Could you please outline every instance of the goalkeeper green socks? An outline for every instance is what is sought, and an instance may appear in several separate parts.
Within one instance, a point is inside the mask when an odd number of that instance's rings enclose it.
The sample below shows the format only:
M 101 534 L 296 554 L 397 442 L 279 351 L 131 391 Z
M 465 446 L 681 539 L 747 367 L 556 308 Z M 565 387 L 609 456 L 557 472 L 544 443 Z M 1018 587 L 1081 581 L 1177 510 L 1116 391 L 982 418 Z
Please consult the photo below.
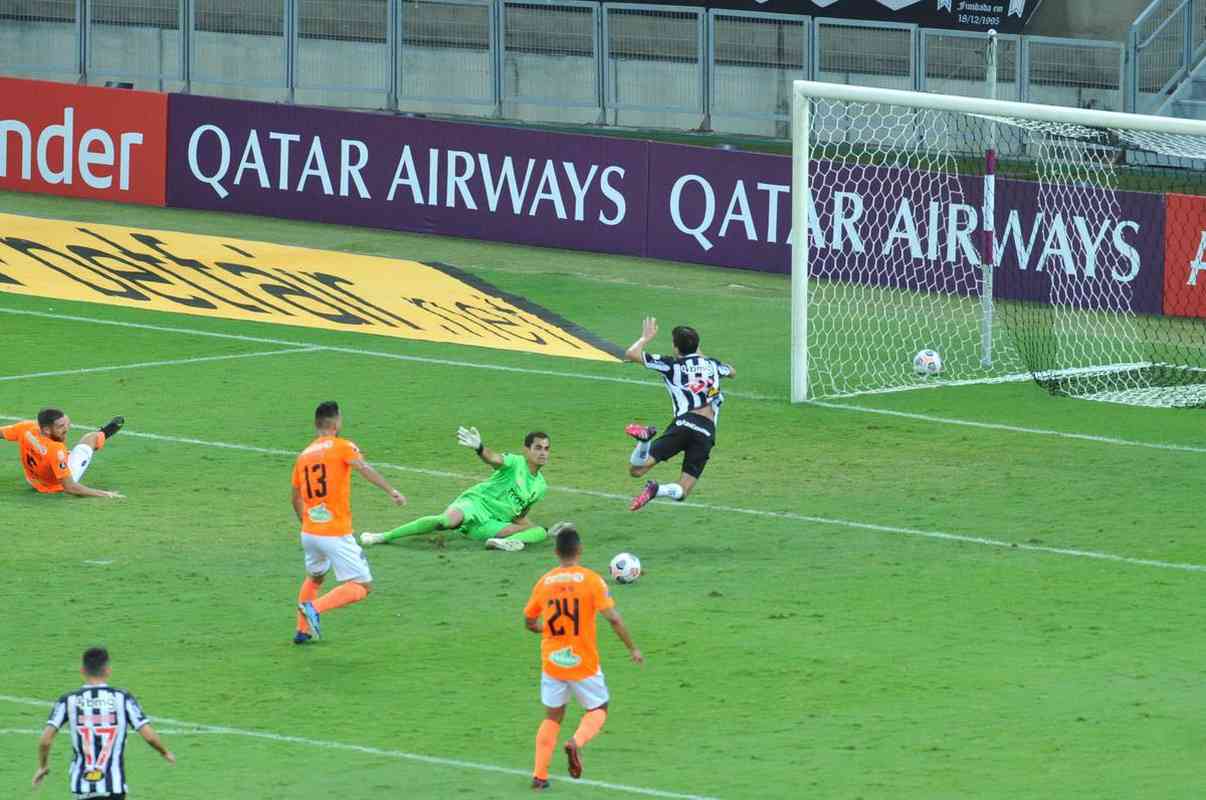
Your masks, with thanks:
M 525 544 L 532 544 L 544 541 L 548 535 L 546 529 L 542 527 L 532 527 L 506 537 L 507 539 L 519 541 Z
M 410 536 L 427 534 L 450 527 L 444 514 L 430 516 L 422 517 L 383 534 L 383 542 L 391 542 L 399 538 Z

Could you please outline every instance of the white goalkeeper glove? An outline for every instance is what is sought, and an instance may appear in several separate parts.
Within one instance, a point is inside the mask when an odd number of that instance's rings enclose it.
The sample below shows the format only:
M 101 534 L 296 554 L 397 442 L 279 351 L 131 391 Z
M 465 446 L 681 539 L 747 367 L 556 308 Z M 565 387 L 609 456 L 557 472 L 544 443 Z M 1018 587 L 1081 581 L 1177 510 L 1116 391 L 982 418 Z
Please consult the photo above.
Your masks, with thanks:
M 460 426 L 457 432 L 457 440 L 460 445 L 473 449 L 480 455 L 484 445 L 483 445 L 480 433 L 475 427 L 468 427 Z

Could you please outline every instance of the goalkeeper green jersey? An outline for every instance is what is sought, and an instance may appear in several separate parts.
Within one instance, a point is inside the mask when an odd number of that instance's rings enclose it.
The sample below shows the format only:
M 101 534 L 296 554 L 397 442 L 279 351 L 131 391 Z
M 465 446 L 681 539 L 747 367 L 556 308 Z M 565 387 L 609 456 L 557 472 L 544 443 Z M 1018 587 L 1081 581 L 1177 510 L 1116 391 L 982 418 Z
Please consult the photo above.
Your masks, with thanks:
M 491 517 L 509 522 L 522 515 L 533 505 L 544 497 L 547 487 L 543 474 L 532 475 L 523 456 L 515 454 L 505 454 L 503 458 L 503 464 L 494 471 L 490 478 L 467 489 L 460 497 L 473 501 L 488 512 Z

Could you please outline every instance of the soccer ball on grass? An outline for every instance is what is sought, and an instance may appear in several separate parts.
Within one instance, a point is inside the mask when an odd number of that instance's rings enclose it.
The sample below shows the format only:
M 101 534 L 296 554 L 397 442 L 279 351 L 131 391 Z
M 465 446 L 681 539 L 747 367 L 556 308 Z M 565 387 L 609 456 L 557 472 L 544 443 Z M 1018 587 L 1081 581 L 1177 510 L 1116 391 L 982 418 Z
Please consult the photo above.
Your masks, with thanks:
M 936 375 L 942 371 L 943 366 L 941 357 L 937 351 L 930 349 L 918 351 L 913 360 L 914 371 L 920 376 L 926 377 Z
M 630 584 L 636 582 L 641 574 L 641 564 L 639 559 L 631 553 L 620 553 L 611 560 L 609 568 L 612 576 L 615 581 L 622 584 Z

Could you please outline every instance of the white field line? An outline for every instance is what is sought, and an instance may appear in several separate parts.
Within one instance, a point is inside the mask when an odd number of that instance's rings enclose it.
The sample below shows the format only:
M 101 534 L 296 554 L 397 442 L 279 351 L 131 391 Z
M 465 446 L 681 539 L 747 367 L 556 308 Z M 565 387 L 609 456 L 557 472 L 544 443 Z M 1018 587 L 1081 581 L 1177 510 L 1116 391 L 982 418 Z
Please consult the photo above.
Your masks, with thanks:
M 828 408 L 891 416 L 922 421 L 1011 432 L 1020 432 L 1120 446 L 1138 447 L 1169 451 L 1193 453 L 1206 453 L 1206 447 L 1147 442 L 1112 437 L 1064 432 L 1046 429 L 1024 428 L 1002 424 L 947 418 L 930 415 L 823 401 L 809 401 L 809 404 Z
M 652 505 L 665 508 L 734 514 L 780 519 L 883 533 L 1004 548 L 1193 572 L 1206 572 L 1206 565 L 1135 558 L 1102 552 L 1013 542 L 978 536 L 868 523 L 836 518 L 814 516 L 784 511 L 773 511 L 691 502 L 655 501 Z M 122 435 L 161 441 L 194 445 L 293 458 L 297 452 L 282 449 L 131 431 L 123 428 Z M 397 471 L 476 483 L 481 476 L 379 462 L 373 466 Z M 564 486 L 550 486 L 551 491 L 625 502 L 631 499 L 628 495 Z M 0 420 L 16 420 L 20 417 L 0 415 Z
M 188 722 L 161 717 L 154 717 L 153 721 L 209 733 L 231 735 L 331 750 L 354 752 L 439 766 L 504 774 L 530 778 L 532 771 L 494 765 L 337 742 L 215 725 Z M 677 800 L 717 800 L 716 798 L 585 779 L 574 780 L 567 777 L 551 775 L 549 779 L 569 785 L 582 785 L 624 793 Z M 0 695 L 0 701 L 21 705 L 44 707 L 49 710 L 54 702 L 4 695 Z
M 163 735 L 179 736 L 184 735 L 204 735 L 208 734 L 227 735 L 225 731 L 203 728 L 197 729 L 156 729 L 157 733 Z M 0 729 L 0 735 L 13 735 L 40 736 L 43 730 L 29 729 Z
M 327 346 L 310 343 L 199 330 L 32 311 L 0 307 L 0 313 L 23 315 L 189 335 L 280 345 L 318 351 L 328 351 L 414 362 L 527 374 L 538 374 L 566 378 L 628 384 L 661 388 L 661 383 L 646 380 L 505 366 L 464 361 L 422 357 L 344 347 Z M 1006 432 L 1049 436 L 1118 445 L 1190 452 L 1206 452 L 1206 448 L 1160 444 L 1044 429 L 981 422 L 880 409 L 856 405 L 821 401 L 808 401 L 811 405 L 877 414 L 905 417 L 933 423 L 991 429 Z M 738 392 L 726 390 L 726 395 L 751 400 L 786 402 L 785 397 Z
M 0 376 L 0 382 L 37 378 L 74 375 L 155 367 L 189 364 L 279 355 L 283 354 L 313 352 L 319 348 L 311 346 L 305 346 L 289 349 L 281 349 L 270 351 L 197 357 L 106 366 L 42 372 L 14 375 Z
M 410 362 L 515 373 L 544 375 L 562 378 L 660 387 L 662 383 L 641 379 L 518 367 L 467 361 L 417 356 L 347 347 L 322 345 L 314 343 L 225 333 L 195 329 L 111 320 L 0 307 L 0 313 L 30 316 L 162 332 L 286 346 L 295 348 L 342 353 Z M 730 391 L 726 390 L 726 394 L 745 399 L 783 401 L 785 397 Z

